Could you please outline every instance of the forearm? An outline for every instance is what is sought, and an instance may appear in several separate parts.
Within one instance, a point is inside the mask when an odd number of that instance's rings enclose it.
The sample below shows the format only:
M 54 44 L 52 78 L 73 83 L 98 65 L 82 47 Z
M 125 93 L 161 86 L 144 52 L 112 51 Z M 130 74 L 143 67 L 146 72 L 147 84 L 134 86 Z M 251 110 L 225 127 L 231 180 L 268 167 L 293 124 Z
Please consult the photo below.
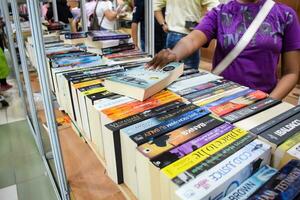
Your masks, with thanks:
M 165 19 L 161 10 L 156 11 L 153 13 L 155 13 L 155 17 L 159 24 L 163 24 L 165 21 Z
M 116 11 L 108 10 L 106 12 L 105 10 L 105 14 L 104 12 L 106 18 L 111 21 L 113 21 L 117 19 L 117 17 L 118 13 Z
M 296 85 L 298 80 L 298 74 L 290 73 L 292 74 L 289 74 L 283 75 L 279 82 L 277 84 L 273 91 L 271 92 L 270 96 L 273 98 L 281 100 L 287 96 L 293 89 Z
M 138 33 L 137 35 L 138 29 L 138 24 L 136 23 L 132 23 L 131 28 L 131 34 L 133 41 L 133 42 L 137 47 L 138 45 Z

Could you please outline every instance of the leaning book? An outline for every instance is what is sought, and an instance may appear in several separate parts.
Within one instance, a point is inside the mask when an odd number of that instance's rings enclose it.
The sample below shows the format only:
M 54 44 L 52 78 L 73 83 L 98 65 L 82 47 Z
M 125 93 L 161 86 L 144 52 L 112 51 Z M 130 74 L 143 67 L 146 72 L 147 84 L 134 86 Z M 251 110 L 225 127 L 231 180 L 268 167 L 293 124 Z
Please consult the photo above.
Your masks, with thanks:
M 174 62 L 167 65 L 160 70 L 148 70 L 143 66 L 133 69 L 127 71 L 123 73 L 120 73 L 113 77 L 107 78 L 104 84 L 107 89 L 108 90 L 115 93 L 128 96 L 136 99 L 142 101 L 146 99 L 167 87 L 167 86 L 173 82 L 183 74 L 184 64 Z

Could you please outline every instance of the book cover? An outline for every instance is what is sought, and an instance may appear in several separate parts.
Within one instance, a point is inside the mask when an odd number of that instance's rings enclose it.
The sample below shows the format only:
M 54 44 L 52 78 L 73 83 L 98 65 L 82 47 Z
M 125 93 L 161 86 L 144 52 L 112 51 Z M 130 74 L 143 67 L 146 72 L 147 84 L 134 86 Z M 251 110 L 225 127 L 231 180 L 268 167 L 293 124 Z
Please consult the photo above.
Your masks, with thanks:
M 145 130 L 141 132 L 130 136 L 133 141 L 137 144 L 140 145 L 150 140 L 160 136 L 166 133 L 176 129 L 182 126 L 200 118 L 204 116 L 209 114 L 210 112 L 202 108 L 196 108 L 196 109 L 183 114 L 175 117 L 172 119 L 167 120 L 164 122 L 158 125 L 151 128 Z
M 258 171 L 245 181 L 237 188 L 227 195 L 226 196 L 223 200 L 246 200 L 257 190 L 273 176 L 277 173 L 277 170 L 266 165 L 262 167 L 258 170 Z
M 100 56 L 84 56 L 86 57 L 81 57 L 70 59 L 69 58 L 56 60 L 55 62 L 54 62 L 57 67 L 69 66 L 73 66 L 82 64 L 91 63 L 98 63 L 96 64 L 101 65 L 101 60 Z
M 180 174 L 174 178 L 172 180 L 173 183 L 180 187 L 181 186 L 193 180 L 207 170 L 208 170 L 220 163 L 224 160 L 238 151 L 253 141 L 257 138 L 256 135 L 250 133 L 238 139 L 231 144 L 231 145 L 227 146 L 221 150 L 204 160 L 204 161 L 200 162 L 193 167 Z
M 231 131 L 227 133 L 213 141 L 187 155 L 179 160 L 169 165 L 161 170 L 163 174 L 165 174 L 170 180 L 187 170 L 191 168 L 200 162 L 203 161 L 212 155 L 216 153 L 227 146 L 230 145 L 236 140 L 248 134 L 248 132 L 244 130 L 237 128 L 236 128 Z
M 229 101 L 225 103 L 223 103 L 219 105 L 210 107 L 210 110 L 214 113 L 219 116 L 223 116 L 227 114 L 245 107 L 254 103 L 260 100 L 265 99 L 268 95 L 265 93 L 261 91 L 257 90 L 248 94 Z
M 296 198 L 299 194 L 300 192 L 300 161 L 298 160 L 292 160 L 285 166 L 275 175 L 261 188 L 250 197 L 247 199 L 251 200 L 264 199 L 273 200 L 277 199 L 286 200 L 292 200 Z
M 168 165 L 178 160 L 188 154 L 196 150 L 210 142 L 230 131 L 234 128 L 234 126 L 227 123 L 225 123 L 221 125 L 191 140 L 172 149 L 150 160 L 156 166 L 160 168 L 166 167 Z
M 299 113 L 295 115 L 267 130 L 259 135 L 259 137 L 271 143 L 275 150 L 276 147 L 281 144 L 296 133 L 300 131 L 300 113 Z
M 177 129 L 152 140 L 147 143 L 141 145 L 137 148 L 142 154 L 150 159 L 151 159 L 159 155 L 164 152 L 169 150 L 185 142 L 214 128 L 224 123 L 224 122 L 217 119 L 209 115 L 208 115 Z
M 255 127 L 250 130 L 251 132 L 258 135 L 283 121 L 300 112 L 300 106 L 296 106 L 285 112 L 260 125 Z
M 92 38 L 93 41 L 104 40 L 110 40 L 125 39 L 129 39 L 131 36 L 129 34 L 121 33 L 114 31 L 104 30 L 100 30 L 102 31 L 93 31 L 88 34 L 89 37 Z
M 110 47 L 104 48 L 101 49 L 102 53 L 102 55 L 105 55 L 115 53 L 121 52 L 123 51 L 135 49 L 135 44 L 131 43 L 127 43 L 125 44 L 120 44 L 117 46 Z
M 278 104 L 282 102 L 279 100 L 273 99 L 269 97 L 267 98 L 262 100 L 258 102 L 241 109 L 230 113 L 226 115 L 222 116 L 222 120 L 223 119 L 228 122 L 233 123 L 237 122 L 253 115 L 265 110 Z
M 254 173 L 258 171 L 260 167 L 264 165 L 268 165 L 270 161 L 270 151 L 271 147 L 267 144 L 259 140 L 255 140 L 249 144 L 214 167 L 208 170 L 204 173 L 192 181 L 186 184 L 177 190 L 176 193 L 182 200 L 188 200 L 211 199 L 221 199 L 224 197 L 236 188 L 244 181 Z
M 154 94 L 162 90 L 175 80 L 182 74 L 183 70 L 183 64 L 174 62 L 167 65 L 160 70 L 148 70 L 143 66 L 129 70 L 107 79 L 104 84 L 107 89 L 113 92 L 134 98 L 142 101 L 148 98 Z

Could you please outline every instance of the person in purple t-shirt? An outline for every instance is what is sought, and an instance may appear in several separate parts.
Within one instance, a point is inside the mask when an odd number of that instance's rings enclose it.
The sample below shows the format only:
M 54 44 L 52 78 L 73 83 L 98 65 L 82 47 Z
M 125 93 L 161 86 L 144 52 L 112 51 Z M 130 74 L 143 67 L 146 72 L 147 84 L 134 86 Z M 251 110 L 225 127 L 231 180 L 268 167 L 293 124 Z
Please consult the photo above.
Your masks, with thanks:
M 246 48 L 230 65 L 221 75 L 226 79 L 236 82 L 254 89 L 258 89 L 263 91 L 269 93 L 271 97 L 278 99 L 282 99 L 293 89 L 297 82 L 298 78 L 300 50 L 300 25 L 296 13 L 292 8 L 280 3 L 276 3 L 259 29 Z M 213 39 L 217 39 L 217 45 L 214 56 L 213 63 L 214 68 L 234 47 L 245 32 L 255 17 L 266 0 L 232 0 L 226 4 L 222 4 L 210 11 L 206 15 L 197 26 L 194 31 L 180 41 L 172 50 L 168 49 L 163 50 L 155 56 L 153 60 L 148 63 L 148 67 L 156 68 L 161 67 L 170 62 L 175 61 L 179 61 L 187 57 L 201 47 L 206 45 Z M 282 57 L 282 78 L 277 82 L 277 66 L 281 55 Z

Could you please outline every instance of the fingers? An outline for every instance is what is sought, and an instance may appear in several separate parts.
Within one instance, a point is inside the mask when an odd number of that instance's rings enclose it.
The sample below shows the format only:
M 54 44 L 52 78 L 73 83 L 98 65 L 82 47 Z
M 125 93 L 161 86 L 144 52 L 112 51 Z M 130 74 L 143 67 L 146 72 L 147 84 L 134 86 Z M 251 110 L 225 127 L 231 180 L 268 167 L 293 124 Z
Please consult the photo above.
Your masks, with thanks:
M 158 53 L 145 67 L 149 69 L 151 68 L 155 69 L 159 69 L 162 68 L 169 63 L 175 61 L 176 59 L 176 55 L 169 49 L 164 49 Z

